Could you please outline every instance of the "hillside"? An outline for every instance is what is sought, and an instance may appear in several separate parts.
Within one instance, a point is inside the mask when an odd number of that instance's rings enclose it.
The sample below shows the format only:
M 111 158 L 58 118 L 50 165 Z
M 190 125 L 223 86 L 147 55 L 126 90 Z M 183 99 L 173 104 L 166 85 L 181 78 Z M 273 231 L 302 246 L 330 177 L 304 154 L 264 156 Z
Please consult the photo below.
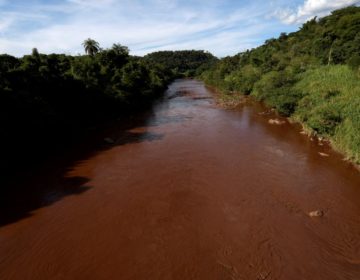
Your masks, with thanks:
M 307 130 L 314 134 L 324 136 L 330 139 L 335 147 L 345 153 L 348 157 L 356 162 L 360 161 L 360 29 L 360 8 L 353 6 L 335 11 L 329 16 L 320 19 L 314 18 L 303 25 L 299 31 L 288 34 L 282 33 L 279 38 L 267 40 L 262 46 L 221 60 L 208 70 L 202 73 L 201 77 L 207 84 L 219 88 L 228 96 L 235 96 L 234 92 L 239 92 L 245 95 L 250 95 L 274 108 L 280 113 L 301 122 Z
M 183 51 L 160 51 L 148 54 L 144 58 L 146 62 L 153 63 L 163 65 L 165 71 L 170 72 L 177 76 L 184 76 L 189 77 L 200 74 L 204 70 L 209 68 L 212 65 L 217 62 L 218 59 L 208 52 L 203 51 L 189 50 L 185 50 Z

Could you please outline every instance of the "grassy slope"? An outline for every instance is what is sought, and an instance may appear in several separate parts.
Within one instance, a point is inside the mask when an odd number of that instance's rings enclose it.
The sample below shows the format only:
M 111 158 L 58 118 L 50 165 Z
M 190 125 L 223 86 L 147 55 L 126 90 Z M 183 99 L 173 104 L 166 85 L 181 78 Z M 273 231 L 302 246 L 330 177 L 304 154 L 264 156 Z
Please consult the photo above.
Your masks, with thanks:
M 359 164 L 360 160 L 360 80 L 358 74 L 345 65 L 338 65 L 334 66 L 325 66 L 310 70 L 301 75 L 300 81 L 295 84 L 294 90 L 302 93 L 303 97 L 299 100 L 298 105 L 293 115 L 295 119 L 303 123 L 314 132 L 318 134 L 323 135 L 331 139 L 335 147 L 343 152 L 350 158 Z

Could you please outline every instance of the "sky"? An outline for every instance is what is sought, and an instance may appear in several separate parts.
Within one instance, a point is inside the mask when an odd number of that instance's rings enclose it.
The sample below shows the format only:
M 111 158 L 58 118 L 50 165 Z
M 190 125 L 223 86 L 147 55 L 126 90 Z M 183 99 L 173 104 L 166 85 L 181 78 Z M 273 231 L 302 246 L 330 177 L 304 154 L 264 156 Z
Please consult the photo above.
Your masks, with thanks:
M 0 53 L 6 53 L 17 56 L 28 54 L 35 47 L 42 53 L 58 53 L 75 54 L 84 53 L 82 43 L 86 38 L 92 38 L 99 42 L 102 48 L 109 48 L 116 42 L 129 47 L 132 55 L 143 55 L 152 51 L 189 49 L 206 50 L 219 57 L 230 55 L 261 45 L 266 39 L 278 37 L 281 32 L 294 32 L 307 20 L 316 16 L 320 17 L 329 14 L 332 10 L 352 5 L 360 5 L 360 0 L 200 0 L 0 0 Z

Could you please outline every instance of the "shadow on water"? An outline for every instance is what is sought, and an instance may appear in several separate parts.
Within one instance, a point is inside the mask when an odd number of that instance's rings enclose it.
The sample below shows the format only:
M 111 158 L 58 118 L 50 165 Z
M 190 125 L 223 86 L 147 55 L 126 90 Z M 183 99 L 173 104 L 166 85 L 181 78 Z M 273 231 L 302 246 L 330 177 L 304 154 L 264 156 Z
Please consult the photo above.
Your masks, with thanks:
M 43 180 L 39 179 L 40 183 L 36 183 L 34 178 L 29 178 L 28 182 L 24 177 L 22 180 L 16 179 L 12 182 L 2 187 L 2 194 L 0 200 L 0 209 L 1 213 L 0 220 L 0 227 L 9 224 L 16 222 L 24 218 L 32 216 L 32 212 L 40 208 L 48 206 L 58 201 L 67 196 L 74 195 L 79 195 L 90 189 L 92 187 L 85 184 L 90 180 L 82 177 L 74 177 L 66 178 L 64 174 L 58 177 L 54 174 L 53 181 L 48 179 Z M 35 177 L 39 178 L 40 175 L 36 174 Z M 46 177 L 50 175 L 51 174 L 47 174 Z
M 120 119 L 100 128 L 95 128 L 92 132 L 82 136 L 76 135 L 69 136 L 72 144 L 62 146 L 62 140 L 53 141 L 49 150 L 51 154 L 42 160 L 31 158 L 23 161 L 24 168 L 7 176 L 1 176 L 0 181 L 0 227 L 13 223 L 33 215 L 35 210 L 52 205 L 66 197 L 83 194 L 93 188 L 90 184 L 90 178 L 82 177 L 69 177 L 70 172 L 78 165 L 102 152 L 109 150 L 117 146 L 145 142 L 160 141 L 164 138 L 163 134 L 149 132 L 146 128 L 179 123 L 190 121 L 192 117 L 180 114 L 171 115 L 162 113 L 171 110 L 171 105 L 182 106 L 183 101 L 187 105 L 193 99 L 208 99 L 212 97 L 196 97 L 188 96 L 192 89 L 183 89 L 179 88 L 168 91 L 147 110 L 124 119 Z
M 10 176 L 0 178 L 0 227 L 13 223 L 33 215 L 36 210 L 53 204 L 68 196 L 80 195 L 86 192 L 93 187 L 88 184 L 91 178 L 79 177 L 72 177 L 68 175 L 73 169 L 77 165 L 95 156 L 100 153 L 121 145 L 151 141 L 158 141 L 163 139 L 164 135 L 155 133 L 143 132 L 143 128 L 149 126 L 157 126 L 166 122 L 179 121 L 170 119 L 168 120 L 151 121 L 154 117 L 154 108 L 158 105 L 154 104 L 152 108 L 143 113 L 120 120 L 114 122 L 93 132 L 85 137 L 79 137 L 71 146 L 60 149 L 53 148 L 52 155 L 41 161 L 34 159 L 32 164 L 28 165 L 25 170 L 18 171 Z

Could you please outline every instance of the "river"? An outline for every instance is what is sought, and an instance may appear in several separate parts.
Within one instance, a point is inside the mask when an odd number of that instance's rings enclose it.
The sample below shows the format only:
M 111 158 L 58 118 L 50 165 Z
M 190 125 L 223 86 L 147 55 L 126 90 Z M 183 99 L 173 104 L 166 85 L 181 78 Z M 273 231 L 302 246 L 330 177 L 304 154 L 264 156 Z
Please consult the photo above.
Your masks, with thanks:
M 273 115 L 261 114 L 265 110 L 261 105 L 249 102 L 235 110 L 225 110 L 217 107 L 212 92 L 198 80 L 178 80 L 170 85 L 163 100 L 157 103 L 151 111 L 133 122 L 131 128 L 108 131 L 115 144 L 101 144 L 102 148 L 72 163 L 61 177 L 56 173 L 32 180 L 31 185 L 46 185 L 46 190 L 36 195 L 36 202 L 30 210 L 15 219 L 8 219 L 0 228 L 0 280 L 82 279 L 208 279 L 279 279 L 290 280 L 304 279 L 319 280 L 360 279 L 360 176 L 358 171 L 327 146 L 318 143 L 301 134 L 299 126 L 290 124 L 274 125 L 268 124 Z M 323 210 L 323 217 L 309 217 L 309 211 Z M 17 212 L 22 206 L 14 202 L 13 211 Z M 34 192 L 41 188 L 33 187 Z M 22 199 L 34 199 L 30 196 Z

